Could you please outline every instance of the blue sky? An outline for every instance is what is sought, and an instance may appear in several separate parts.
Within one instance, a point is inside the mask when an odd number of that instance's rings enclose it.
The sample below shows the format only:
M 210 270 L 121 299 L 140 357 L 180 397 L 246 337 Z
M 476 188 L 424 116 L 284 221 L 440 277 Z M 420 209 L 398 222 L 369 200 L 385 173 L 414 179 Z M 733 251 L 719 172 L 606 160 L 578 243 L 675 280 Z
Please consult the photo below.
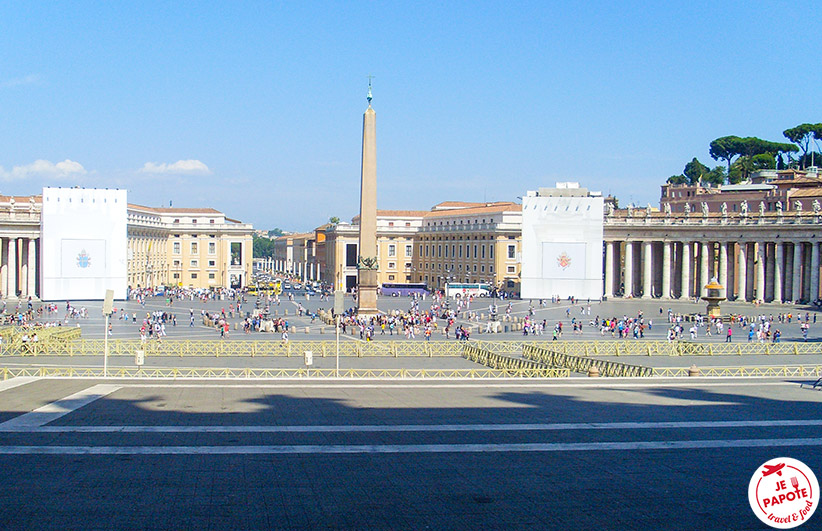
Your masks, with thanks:
M 349 220 L 358 210 L 362 115 L 368 74 L 373 74 L 374 107 L 377 113 L 379 208 L 424 210 L 443 200 L 515 200 L 527 190 L 569 180 L 619 197 L 620 203 L 659 204 L 659 186 L 695 156 L 713 167 L 707 148 L 711 139 L 732 134 L 783 141 L 782 131 L 799 123 L 822 121 L 818 4 L 814 2 L 549 2 L 59 2 L 10 1 L 0 4 L 0 193 L 35 194 L 45 185 L 128 188 L 129 201 L 150 206 L 214 207 L 262 229 L 308 230 L 335 216 Z

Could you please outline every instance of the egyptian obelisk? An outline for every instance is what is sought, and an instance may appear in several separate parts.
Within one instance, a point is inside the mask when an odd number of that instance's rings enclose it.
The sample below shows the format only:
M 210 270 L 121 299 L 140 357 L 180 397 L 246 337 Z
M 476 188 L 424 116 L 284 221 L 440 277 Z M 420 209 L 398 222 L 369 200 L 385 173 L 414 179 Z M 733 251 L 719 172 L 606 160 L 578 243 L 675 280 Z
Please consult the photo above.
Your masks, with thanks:
M 371 105 L 372 96 L 370 78 L 367 97 L 368 107 L 364 113 L 361 173 L 361 189 L 359 231 L 358 288 L 358 315 L 369 316 L 377 314 L 377 277 L 378 269 L 376 231 L 377 203 L 376 142 L 376 115 Z

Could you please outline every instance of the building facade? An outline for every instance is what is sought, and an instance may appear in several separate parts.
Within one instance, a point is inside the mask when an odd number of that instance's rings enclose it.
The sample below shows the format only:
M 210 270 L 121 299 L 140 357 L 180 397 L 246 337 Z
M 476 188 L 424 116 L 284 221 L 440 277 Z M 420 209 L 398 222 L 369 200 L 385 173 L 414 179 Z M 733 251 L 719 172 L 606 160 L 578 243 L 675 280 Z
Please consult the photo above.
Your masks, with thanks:
M 621 210 L 609 212 L 604 220 L 604 296 L 674 299 L 688 299 L 702 296 L 704 287 L 714 276 L 725 289 L 728 300 L 776 302 L 800 302 L 817 301 L 820 297 L 820 241 L 822 237 L 822 215 L 817 202 L 813 209 L 778 213 L 765 210 L 755 212 L 679 214 Z
M 388 283 L 424 283 L 430 290 L 443 289 L 449 282 L 486 283 L 512 293 L 518 293 L 520 284 L 521 240 L 521 206 L 510 202 L 491 203 L 445 202 L 435 206 L 429 211 L 377 210 L 377 238 L 378 280 L 380 285 Z M 359 229 L 356 216 L 351 222 L 324 226 L 315 231 L 315 240 L 322 243 L 314 257 L 320 272 L 318 278 L 338 289 L 350 290 L 357 286 L 357 273 Z
M 250 279 L 252 263 L 252 226 L 227 217 L 222 213 L 212 209 L 156 208 L 130 204 L 127 210 L 127 269 L 128 283 L 130 287 L 177 286 L 200 288 L 242 286 Z M 40 247 L 42 195 L 29 196 L 0 196 L 0 291 L 3 297 L 39 298 L 40 294 L 40 263 L 42 259 Z
M 252 270 L 253 226 L 227 217 L 221 212 L 208 208 L 156 208 L 130 204 L 128 210 L 128 283 L 131 288 L 144 287 L 170 286 L 200 289 L 223 287 L 243 287 L 250 281 Z

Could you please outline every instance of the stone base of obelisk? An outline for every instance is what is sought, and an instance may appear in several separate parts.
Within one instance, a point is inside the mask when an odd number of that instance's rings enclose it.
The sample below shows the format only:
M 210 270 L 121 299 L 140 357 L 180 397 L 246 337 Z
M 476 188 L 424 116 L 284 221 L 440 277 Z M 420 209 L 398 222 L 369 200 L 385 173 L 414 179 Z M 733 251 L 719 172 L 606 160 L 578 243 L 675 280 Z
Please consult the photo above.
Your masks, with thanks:
M 359 316 L 373 316 L 378 314 L 377 303 L 377 270 L 360 270 L 357 294 L 358 301 L 357 312 Z

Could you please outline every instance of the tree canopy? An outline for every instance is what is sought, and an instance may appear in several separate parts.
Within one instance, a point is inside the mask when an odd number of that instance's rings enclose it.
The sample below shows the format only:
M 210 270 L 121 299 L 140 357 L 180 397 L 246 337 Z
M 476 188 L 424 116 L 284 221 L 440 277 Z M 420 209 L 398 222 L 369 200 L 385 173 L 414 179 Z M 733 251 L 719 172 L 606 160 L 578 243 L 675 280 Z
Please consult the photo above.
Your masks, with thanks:
M 264 237 L 260 237 L 255 234 L 253 237 L 253 258 L 264 258 L 273 257 L 274 253 L 274 240 Z
M 822 123 L 813 124 L 805 123 L 784 131 L 783 135 L 801 148 L 802 152 L 802 157 L 799 161 L 804 161 L 809 153 L 810 144 L 812 140 L 822 140 Z M 803 164 L 803 168 L 806 166 Z

